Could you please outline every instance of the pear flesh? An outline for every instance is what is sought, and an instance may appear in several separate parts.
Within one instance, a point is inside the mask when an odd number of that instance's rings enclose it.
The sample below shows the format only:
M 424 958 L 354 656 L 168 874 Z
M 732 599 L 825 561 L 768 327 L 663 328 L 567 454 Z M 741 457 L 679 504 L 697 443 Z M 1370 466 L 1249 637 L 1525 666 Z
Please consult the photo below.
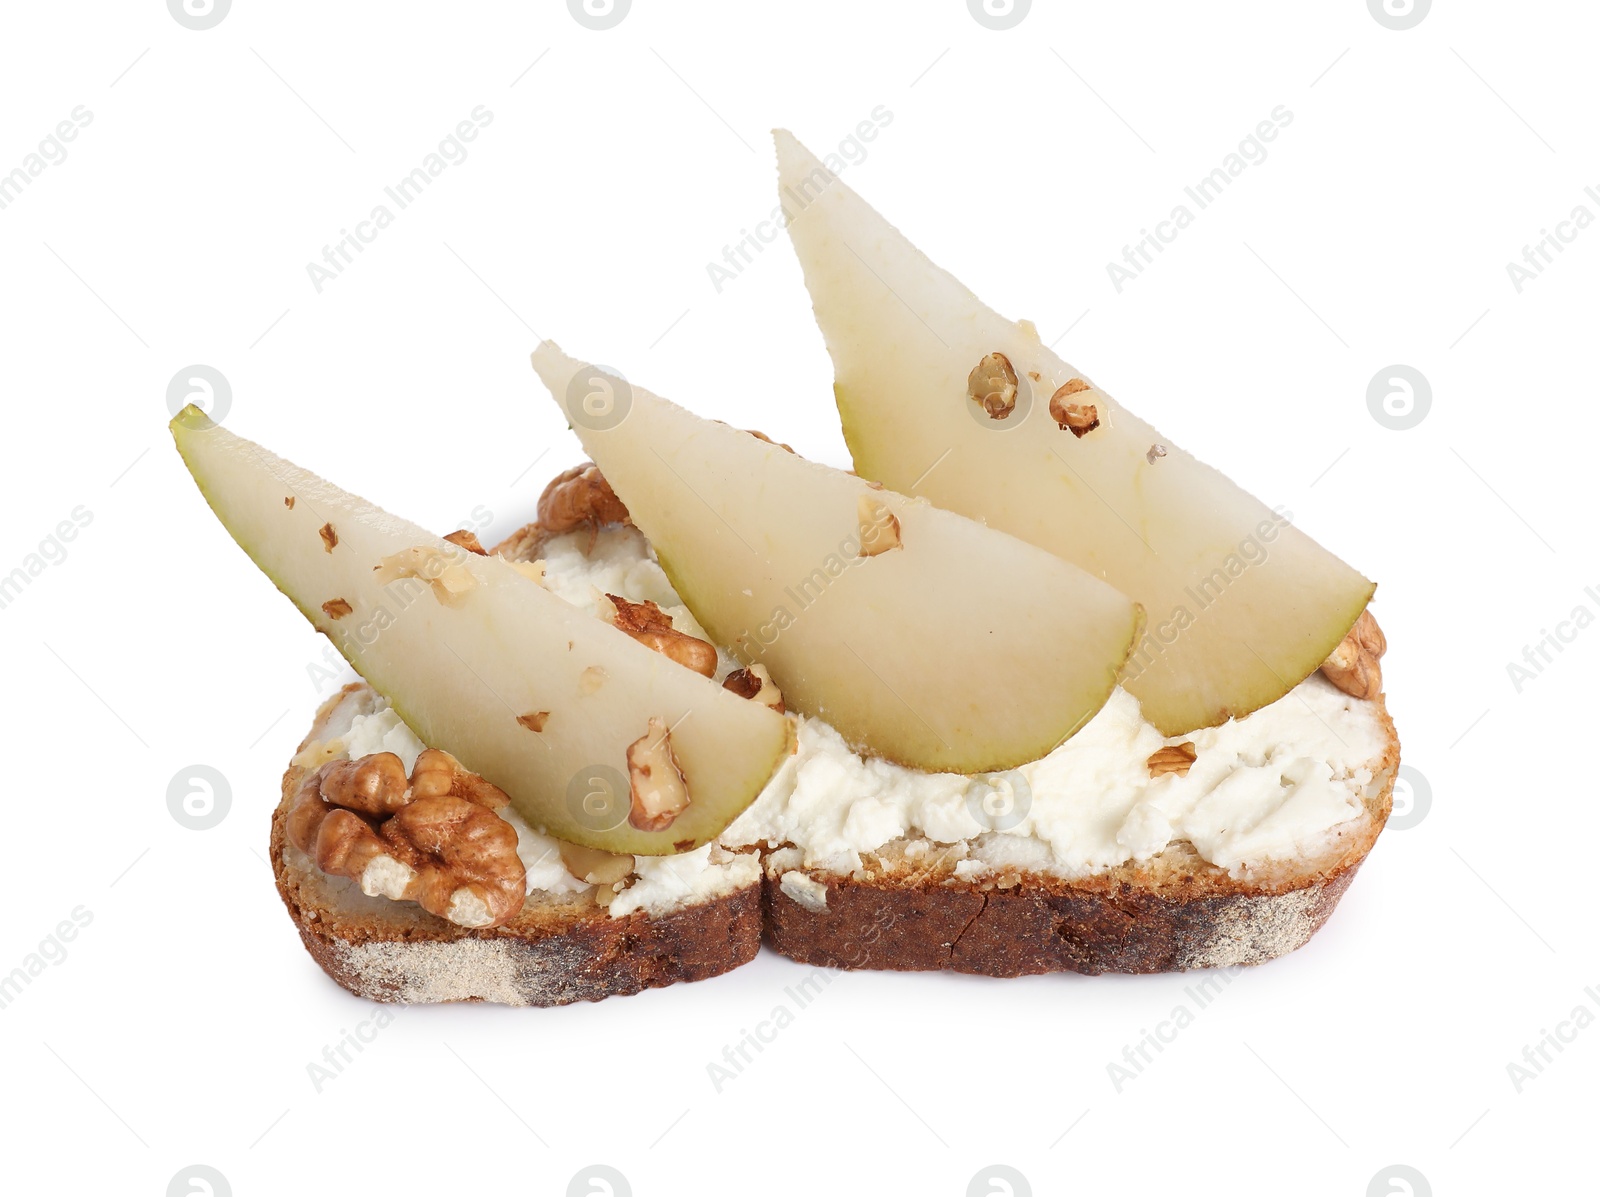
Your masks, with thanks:
M 662 855 L 691 849 L 715 838 L 759 793 L 790 747 L 791 723 L 769 707 L 737 696 L 557 597 L 497 557 L 477 556 L 406 522 L 221 428 L 191 405 L 170 423 L 178 449 L 209 505 L 237 543 L 426 743 L 454 754 L 466 767 L 504 789 L 522 818 L 563 840 L 612 853 Z M 671 750 L 687 787 L 688 805 L 662 830 L 642 831 L 630 823 L 629 747 L 648 734 L 654 722 L 669 728 Z
M 1123 684 L 1140 700 L 1145 717 L 1170 736 L 1221 723 L 1274 702 L 1320 666 L 1364 610 L 1375 586 L 1275 512 L 1134 416 L 1041 342 L 1031 325 L 1005 320 L 929 259 L 786 132 L 775 135 L 788 227 L 835 370 L 835 394 L 846 440 L 859 474 L 977 519 L 1056 554 L 1120 589 L 1145 608 L 1147 619 Z M 1217 425 L 1226 430 L 1225 389 L 1200 385 L 1218 405 Z
M 1045 755 L 1094 716 L 1113 691 L 1138 625 L 1139 611 L 1123 594 L 1051 554 L 973 521 L 797 456 L 778 444 L 685 410 L 546 344 L 534 354 L 535 367 L 603 474 L 650 541 L 677 591 L 704 629 L 748 666 L 765 665 L 787 708 L 828 721 L 857 749 L 913 768 L 968 773 L 1010 768 Z

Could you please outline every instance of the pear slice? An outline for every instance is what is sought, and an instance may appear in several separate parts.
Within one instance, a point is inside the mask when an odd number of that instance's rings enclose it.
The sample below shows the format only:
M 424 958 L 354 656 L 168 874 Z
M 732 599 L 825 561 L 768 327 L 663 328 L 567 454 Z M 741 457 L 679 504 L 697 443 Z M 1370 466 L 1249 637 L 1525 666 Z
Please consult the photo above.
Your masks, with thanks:
M 560 839 L 613 853 L 661 855 L 687 850 L 711 840 L 756 797 L 788 749 L 790 722 L 766 706 L 739 697 L 558 598 L 499 558 L 474 555 L 366 502 L 214 424 L 192 405 L 170 422 L 177 448 L 214 513 L 242 548 L 426 743 L 445 750 L 505 791 L 522 817 Z M 629 748 L 660 725 L 669 729 L 670 748 L 686 785 L 689 803 L 663 830 L 643 831 L 630 824 Z
M 1114 585 L 1144 606 L 1148 621 L 1122 684 L 1140 699 L 1145 717 L 1170 736 L 1245 715 L 1285 694 L 1326 660 L 1363 610 L 1375 586 L 1273 511 L 1130 413 L 1042 343 L 1032 325 L 1005 320 L 932 262 L 785 131 L 776 132 L 781 195 L 816 316 L 835 367 L 835 395 L 857 472 L 1039 545 Z M 1226 390 L 1197 379 L 1197 388 L 1212 392 L 1219 429 L 1227 428 Z
M 1088 721 L 1112 693 L 1140 621 L 1138 609 L 1120 592 L 1044 551 L 972 521 L 797 456 L 781 445 L 689 412 L 544 343 L 534 355 L 534 365 L 600 469 L 649 540 L 678 592 L 705 630 L 748 665 L 765 665 L 789 709 L 826 720 L 857 748 L 914 768 L 969 773 L 1009 768 L 1043 756 Z

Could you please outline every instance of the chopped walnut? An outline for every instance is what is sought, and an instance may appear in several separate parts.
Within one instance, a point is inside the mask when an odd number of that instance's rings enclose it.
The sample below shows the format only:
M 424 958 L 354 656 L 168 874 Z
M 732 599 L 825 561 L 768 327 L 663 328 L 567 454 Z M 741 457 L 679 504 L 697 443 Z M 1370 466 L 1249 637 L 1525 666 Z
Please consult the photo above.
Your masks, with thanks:
M 443 539 L 450 543 L 454 544 L 466 551 L 475 555 L 488 556 L 488 552 L 484 549 L 475 533 L 469 530 L 461 529 L 445 535 Z
M 353 608 L 349 602 L 342 598 L 336 598 L 322 603 L 321 608 L 326 615 L 335 620 L 340 619 L 352 613 Z
M 1166 446 L 1158 443 L 1151 445 L 1145 454 L 1147 463 L 1153 465 L 1155 461 L 1168 455 L 1168 450 Z
M 671 747 L 669 728 L 662 719 L 650 717 L 646 734 L 628 746 L 627 753 L 631 795 L 629 824 L 641 831 L 660 831 L 670 826 L 690 803 L 686 782 Z
M 405 896 L 435 914 L 461 926 L 477 928 L 499 925 L 522 909 L 526 886 L 526 871 L 518 854 L 516 829 L 493 812 L 463 798 L 443 795 L 414 799 L 383 824 L 379 833 L 396 859 L 416 873 L 405 888 Z
M 295 505 L 295 498 L 292 496 L 286 496 L 284 499 L 285 508 L 292 510 Z
M 1378 697 L 1382 690 L 1382 680 L 1379 660 L 1386 650 L 1386 639 L 1370 611 L 1364 610 L 1349 632 L 1321 666 L 1323 675 L 1341 690 L 1357 698 L 1369 700 Z
M 590 547 L 601 525 L 614 523 L 631 524 L 629 513 L 594 463 L 585 462 L 564 472 L 551 481 L 540 496 L 537 507 L 539 544 L 551 537 L 585 527 L 590 531 Z
M 550 715 L 550 711 L 538 711 L 526 713 L 517 717 L 516 721 L 522 726 L 533 732 L 542 732 Z
M 785 713 L 785 707 L 781 693 L 764 665 L 757 664 L 731 672 L 723 682 L 723 688 L 729 690 L 743 698 L 752 699 L 772 708 L 780 713 Z
M 330 522 L 324 524 L 318 531 L 326 552 L 330 554 L 338 543 L 337 531 Z
M 447 795 L 458 797 L 490 810 L 498 811 L 509 805 L 509 795 L 479 775 L 468 770 L 452 755 L 442 750 L 428 748 L 418 755 L 410 779 L 410 800 Z
M 558 840 L 560 857 L 569 874 L 587 883 L 609 887 L 629 876 L 635 868 L 634 856 L 626 854 L 616 854 Z
M 1049 404 L 1049 411 L 1052 418 L 1056 420 L 1061 429 L 1070 431 L 1079 439 L 1100 425 L 1097 408 L 1094 404 L 1071 401 L 1071 396 L 1090 389 L 1089 384 L 1082 379 L 1074 378 L 1065 383 L 1053 394 Z
M 673 626 L 670 618 L 653 600 L 636 603 L 608 593 L 605 597 L 609 604 L 608 621 L 637 641 L 705 677 L 711 677 L 715 672 L 717 661 L 716 649 L 708 642 L 678 631 Z
M 873 557 L 902 546 L 900 524 L 898 518 L 881 502 L 868 493 L 863 493 L 858 498 L 857 510 L 861 557 Z
M 991 419 L 1000 420 L 1005 418 L 1015 409 L 1018 393 L 1018 381 L 1016 373 L 1006 355 L 996 352 L 984 356 L 970 373 L 968 380 L 968 397 L 979 404 Z
M 458 548 L 445 550 L 426 545 L 412 547 L 383 557 L 375 570 L 379 583 L 385 584 L 404 579 L 416 578 L 428 583 L 437 601 L 446 606 L 459 606 L 477 583 L 477 579 L 465 563 L 466 553 Z
M 1195 760 L 1197 753 L 1194 743 L 1185 742 L 1176 745 L 1166 746 L 1158 750 L 1148 758 L 1147 765 L 1151 777 L 1156 778 L 1169 774 L 1176 774 L 1181 777 L 1186 776 Z

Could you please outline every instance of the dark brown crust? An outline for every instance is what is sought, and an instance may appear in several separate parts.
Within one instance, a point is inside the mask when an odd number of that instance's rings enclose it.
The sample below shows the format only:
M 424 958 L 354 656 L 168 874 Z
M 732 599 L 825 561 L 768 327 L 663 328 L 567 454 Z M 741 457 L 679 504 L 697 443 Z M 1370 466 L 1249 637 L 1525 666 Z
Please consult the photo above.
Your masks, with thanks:
M 947 970 L 1004 977 L 1063 971 L 1085 974 L 1157 972 L 1262 963 L 1300 947 L 1325 924 L 1376 841 L 1392 809 L 1392 790 L 1399 759 L 1398 737 L 1379 696 L 1389 741 L 1361 824 L 1337 840 L 1320 868 L 1251 879 L 1235 878 L 1177 846 L 1149 862 L 1074 881 L 1026 875 L 1012 888 L 907 877 L 903 863 L 880 869 L 876 876 L 846 878 L 808 871 L 807 876 L 826 887 L 826 903 L 798 901 L 783 890 L 781 869 L 767 869 L 764 882 L 764 920 L 767 944 L 798 962 L 836 968 L 904 970 Z
M 983 891 L 973 888 L 905 889 L 849 879 L 814 877 L 827 885 L 827 909 L 814 911 L 791 900 L 774 877 L 764 882 L 766 939 L 775 950 L 800 962 L 824 967 L 900 970 L 947 970 L 1004 977 L 1063 971 L 1082 973 L 1150 973 L 1266 961 L 1300 946 L 1325 923 L 1359 867 L 1359 861 L 1311 883 L 1276 895 L 1171 898 L 1123 882 L 1105 890 L 1068 886 L 1051 893 L 1030 879 L 1025 888 Z
M 335 982 L 356 995 L 375 1001 L 487 1001 L 542 1006 L 594 1000 L 718 975 L 754 959 L 760 944 L 761 900 L 756 885 L 659 918 L 639 912 L 615 919 L 588 899 L 577 898 L 545 904 L 532 903 L 503 927 L 480 930 L 463 929 L 408 904 L 356 898 L 349 904 L 330 899 L 329 882 L 288 843 L 285 828 L 288 807 L 305 771 L 292 764 L 283 777 L 283 797 L 272 818 L 270 855 L 278 890 L 308 952 Z M 348 686 L 324 707 L 306 744 L 316 737 L 339 699 L 362 687 Z

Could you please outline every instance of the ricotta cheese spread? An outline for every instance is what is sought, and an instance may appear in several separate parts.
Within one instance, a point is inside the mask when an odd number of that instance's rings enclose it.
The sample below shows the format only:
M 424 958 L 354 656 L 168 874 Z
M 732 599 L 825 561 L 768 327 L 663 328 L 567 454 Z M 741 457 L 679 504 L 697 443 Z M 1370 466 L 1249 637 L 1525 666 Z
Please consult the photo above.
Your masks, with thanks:
M 761 868 L 755 851 L 732 852 L 718 844 L 707 844 L 696 850 L 669 857 L 635 856 L 634 874 L 626 888 L 612 897 L 607 908 L 613 917 L 622 917 L 638 909 L 657 916 L 729 894 L 758 882 Z M 425 745 L 380 695 L 368 690 L 345 729 L 329 728 L 335 737 L 325 747 L 334 755 L 356 758 L 379 752 L 393 752 L 409 774 Z M 528 822 L 509 806 L 498 813 L 517 832 L 519 856 L 526 870 L 528 894 L 569 895 L 595 888 L 570 873 L 561 859 L 559 842 Z
M 967 878 L 1017 870 L 1074 878 L 1155 856 L 1175 842 L 1188 841 L 1205 860 L 1235 873 L 1314 852 L 1340 826 L 1367 818 L 1363 802 L 1387 745 L 1387 726 L 1376 703 L 1352 698 L 1315 673 L 1281 699 L 1240 720 L 1168 739 L 1142 717 L 1137 699 L 1119 688 L 1091 722 L 1046 757 L 1005 773 L 975 777 L 920 772 L 857 752 L 825 721 L 800 718 L 797 749 L 748 810 L 721 835 L 728 848 L 789 844 L 800 851 L 797 866 L 845 876 L 862 866 L 861 855 L 898 841 L 965 846 L 955 874 Z M 658 603 L 681 631 L 709 640 L 672 588 L 642 535 L 630 527 L 602 530 L 589 548 L 587 533 L 564 536 L 546 546 L 546 585 L 568 601 L 594 612 L 604 592 Z M 1150 776 L 1147 760 L 1165 744 L 1193 743 L 1197 759 L 1186 775 Z M 738 664 L 719 647 L 719 680 Z
M 1177 842 L 1189 842 L 1203 859 L 1236 874 L 1314 852 L 1342 827 L 1368 818 L 1363 801 L 1379 780 L 1374 774 L 1387 746 L 1387 726 L 1376 704 L 1350 697 L 1315 673 L 1282 699 L 1239 720 L 1170 739 L 1142 718 L 1137 700 L 1121 688 L 1080 732 L 1041 759 L 1002 773 L 976 776 L 920 772 L 856 751 L 827 722 L 799 717 L 796 749 L 753 803 L 714 843 L 673 857 L 635 857 L 635 875 L 608 904 L 613 918 L 639 910 L 660 915 L 743 888 L 761 878 L 758 848 L 786 846 L 771 858 L 786 894 L 815 909 L 825 903 L 826 890 L 802 870 L 847 876 L 862 866 L 862 855 L 894 845 L 910 860 L 938 853 L 962 880 L 1025 872 L 1075 878 L 1153 857 Z M 605 594 L 658 603 L 679 631 L 711 641 L 675 592 L 641 533 L 625 527 L 560 536 L 546 546 L 544 585 L 559 597 L 597 616 Z M 393 751 L 409 771 L 424 745 L 375 692 L 328 747 L 351 757 Z M 501 814 L 516 830 L 529 893 L 572 894 L 592 888 L 566 871 L 555 840 L 508 808 Z M 1167 744 L 1192 743 L 1197 757 L 1186 775 L 1149 776 L 1148 757 Z M 718 681 L 740 664 L 719 645 Z

